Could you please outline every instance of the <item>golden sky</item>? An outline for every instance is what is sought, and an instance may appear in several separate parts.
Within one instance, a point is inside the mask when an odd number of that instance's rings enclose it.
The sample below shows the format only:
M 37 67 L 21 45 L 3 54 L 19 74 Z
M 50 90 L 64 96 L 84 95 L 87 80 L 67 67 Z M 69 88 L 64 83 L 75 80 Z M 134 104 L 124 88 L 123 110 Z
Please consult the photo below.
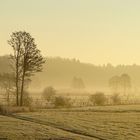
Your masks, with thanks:
M 115 65 L 118 64 L 134 64 L 132 63 L 140 64 L 140 0 L 0 0 L 0 55 L 8 54 L 12 52 L 10 46 L 8 46 L 7 41 L 9 38 L 11 33 L 15 31 L 24 30 L 30 33 L 35 39 L 39 49 L 41 50 L 44 56 L 59 56 L 69 58 L 76 58 L 83 62 L 87 62 L 95 64 L 102 64 L 111 63 Z

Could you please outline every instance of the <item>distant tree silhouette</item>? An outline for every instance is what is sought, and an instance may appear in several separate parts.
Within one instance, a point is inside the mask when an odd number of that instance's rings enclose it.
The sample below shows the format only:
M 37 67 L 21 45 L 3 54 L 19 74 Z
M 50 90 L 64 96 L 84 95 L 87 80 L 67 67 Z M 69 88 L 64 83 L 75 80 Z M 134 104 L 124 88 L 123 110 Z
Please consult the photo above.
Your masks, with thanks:
M 77 89 L 81 89 L 85 88 L 85 86 L 83 80 L 80 78 L 74 77 L 72 83 L 72 88 Z
M 40 52 L 37 48 L 35 43 L 34 38 L 32 38 L 30 34 L 24 31 L 18 31 L 20 32 L 16 32 L 12 33 L 11 38 L 8 42 L 13 49 L 14 52 L 12 56 L 11 54 L 11 57 L 13 61 L 14 65 L 13 64 L 13 69 L 15 73 L 16 81 L 16 101 L 18 107 L 18 105 L 22 106 L 23 104 L 23 95 L 24 91 L 25 79 L 31 79 L 29 78 L 37 72 L 38 72 L 42 71 L 42 67 L 45 62 Z M 20 96 L 20 101 L 19 98 L 19 94 Z
M 111 89 L 113 92 L 114 93 L 119 92 L 120 86 L 120 81 L 121 83 L 120 78 L 119 76 L 113 76 L 109 81 L 109 85 Z
M 11 92 L 12 94 L 15 87 L 14 81 L 15 81 L 14 75 L 11 73 L 2 73 L 4 74 L 0 74 L 0 87 L 5 90 L 7 103 L 9 106 L 10 100 L 10 98 Z
M 131 85 L 131 79 L 129 75 L 127 74 L 122 74 L 120 78 L 121 86 L 123 90 L 123 94 L 126 95 L 126 93 L 129 89 L 130 91 Z
M 129 91 L 131 87 L 131 79 L 129 75 L 124 73 L 125 74 L 123 74 L 120 76 L 113 76 L 109 81 L 109 85 L 114 94 L 119 94 L 120 92 L 124 94 L 125 96 L 127 91 L 128 93 L 128 89 Z

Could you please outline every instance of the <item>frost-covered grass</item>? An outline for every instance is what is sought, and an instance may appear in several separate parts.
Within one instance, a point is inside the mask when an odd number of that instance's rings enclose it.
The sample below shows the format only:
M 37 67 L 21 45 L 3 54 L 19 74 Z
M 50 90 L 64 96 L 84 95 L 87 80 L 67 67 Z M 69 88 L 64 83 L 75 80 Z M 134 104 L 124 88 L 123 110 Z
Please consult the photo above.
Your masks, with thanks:
M 140 106 L 139 105 L 135 106 L 116 106 L 96 107 L 85 109 L 83 112 L 83 108 L 82 108 L 77 111 L 62 109 L 61 111 L 59 110 L 45 110 L 38 113 L 38 112 L 22 114 L 19 114 L 28 117 L 37 119 L 45 122 L 49 122 L 53 124 L 54 125 L 77 132 L 79 132 L 83 134 L 90 134 L 88 135 L 104 138 L 107 140 L 126 140 L 124 139 L 133 140 L 140 140 Z
M 98 137 L 107 140 L 140 140 L 140 105 L 130 106 L 106 106 L 86 108 L 65 109 L 45 110 L 41 110 L 37 112 L 18 113 L 15 115 L 22 116 L 35 120 L 43 124 L 39 124 L 32 122 L 16 119 L 8 117 L 0 116 L 0 137 L 7 137 L 11 140 L 38 139 L 44 139 L 46 140 L 50 138 L 56 138 L 59 140 L 61 140 L 61 138 L 65 138 L 65 140 L 95 140 L 94 137 Z M 90 135 L 91 137 L 83 136 L 85 135 Z
M 3 116 L 0 116 L 0 138 L 7 138 L 9 140 L 55 140 L 57 137 L 57 140 L 83 140 L 87 139 L 88 140 L 92 140 L 92 139 L 79 135 L 74 134 L 69 132 L 54 128 L 49 126 L 41 125 L 34 123 L 33 123 L 26 121 L 16 119 Z

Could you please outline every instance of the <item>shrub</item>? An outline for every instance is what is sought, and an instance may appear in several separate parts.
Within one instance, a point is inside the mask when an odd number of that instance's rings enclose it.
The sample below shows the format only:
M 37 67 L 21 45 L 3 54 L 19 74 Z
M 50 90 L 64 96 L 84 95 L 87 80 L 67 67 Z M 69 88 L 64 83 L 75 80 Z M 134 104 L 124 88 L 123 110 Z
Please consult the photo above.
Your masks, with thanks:
M 56 93 L 56 91 L 53 87 L 49 86 L 50 87 L 46 87 L 43 92 L 42 94 L 43 98 L 49 102 L 52 101 Z
M 16 107 L 12 106 L 11 107 L 9 106 L 0 105 L 0 114 L 5 115 L 7 115 L 13 113 L 25 112 L 29 112 L 31 110 L 27 107 L 18 107 L 14 106 Z
M 90 101 L 95 105 L 104 105 L 106 103 L 107 99 L 105 95 L 103 94 L 105 93 L 100 92 L 96 92 L 96 93 L 90 96 Z
M 14 106 L 16 107 L 8 107 L 8 112 L 10 113 L 14 113 L 25 112 L 29 112 L 30 110 L 30 108 L 23 106 L 24 107 L 20 107 Z
M 55 107 L 71 107 L 71 105 L 70 98 L 59 96 L 57 97 L 55 97 L 54 103 Z
M 0 114 L 5 115 L 3 114 L 8 114 L 8 111 L 5 106 L 1 105 L 0 106 Z
M 116 93 L 111 96 L 111 97 L 113 104 L 120 104 L 121 103 L 121 99 L 118 93 Z

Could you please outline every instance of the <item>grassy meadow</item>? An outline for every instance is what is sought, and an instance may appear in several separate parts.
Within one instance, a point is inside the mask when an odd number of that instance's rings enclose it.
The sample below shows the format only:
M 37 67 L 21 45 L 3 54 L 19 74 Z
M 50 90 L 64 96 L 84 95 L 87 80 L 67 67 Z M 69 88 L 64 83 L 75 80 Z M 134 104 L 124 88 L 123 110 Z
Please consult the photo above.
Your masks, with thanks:
M 39 110 L 35 112 L 19 113 L 15 114 L 15 117 L 10 117 L 0 116 L 0 137 L 6 137 L 12 140 L 25 139 L 43 139 L 47 140 L 51 139 L 66 140 L 119 140 L 139 140 L 140 138 L 139 134 L 140 130 L 140 105 L 124 105 L 120 106 L 102 106 L 86 108 L 63 109 L 49 109 Z M 20 116 L 20 118 L 16 117 L 16 116 Z

